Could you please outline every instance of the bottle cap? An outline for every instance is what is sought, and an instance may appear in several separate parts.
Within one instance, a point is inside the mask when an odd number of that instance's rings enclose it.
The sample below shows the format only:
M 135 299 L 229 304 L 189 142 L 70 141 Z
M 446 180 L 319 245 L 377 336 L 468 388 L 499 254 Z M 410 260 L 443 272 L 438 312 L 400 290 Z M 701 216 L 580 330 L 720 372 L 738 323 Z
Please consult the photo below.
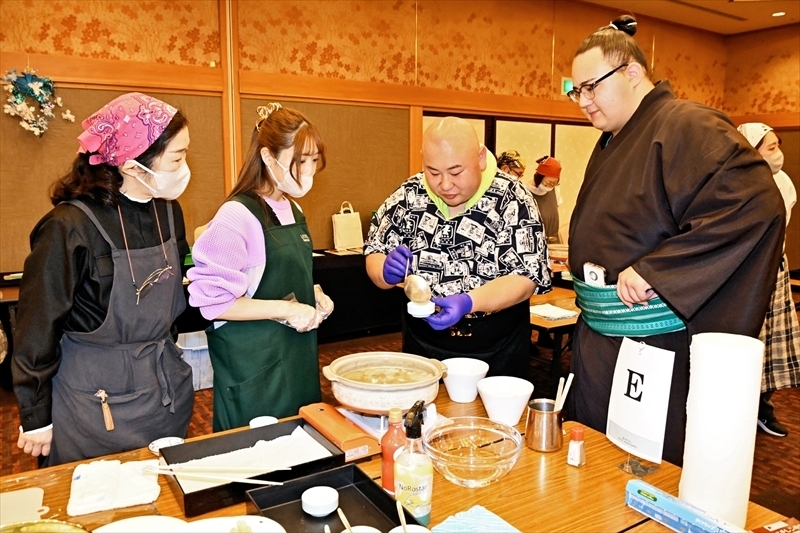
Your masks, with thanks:
M 583 441 L 584 439 L 584 428 L 581 426 L 577 426 L 572 428 L 570 433 L 571 437 L 571 440 L 578 441 Z
M 394 407 L 396 408 L 391 408 L 389 411 L 389 422 L 392 423 L 397 423 L 401 421 L 403 417 L 402 414 L 402 410 L 399 408 Z
M 425 409 L 424 406 L 424 400 L 418 400 L 412 407 L 406 415 L 405 419 L 406 435 L 409 439 L 416 439 L 421 438 L 422 434 L 421 427 L 423 423 L 423 417 Z

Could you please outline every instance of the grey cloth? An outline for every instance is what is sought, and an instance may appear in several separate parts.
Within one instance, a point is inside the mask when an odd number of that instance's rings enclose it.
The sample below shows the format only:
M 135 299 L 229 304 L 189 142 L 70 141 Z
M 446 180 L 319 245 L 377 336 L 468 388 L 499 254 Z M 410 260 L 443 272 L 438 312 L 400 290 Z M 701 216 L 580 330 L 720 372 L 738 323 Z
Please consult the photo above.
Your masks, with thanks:
M 182 279 L 176 242 L 172 209 L 168 209 L 171 238 L 164 245 L 174 276 L 151 287 L 148 294 L 136 305 L 136 290 L 133 284 L 126 250 L 117 249 L 91 210 L 80 201 L 71 201 L 89 217 L 112 248 L 113 274 L 114 278 L 107 316 L 99 328 L 91 332 L 66 332 L 60 341 L 61 363 L 53 382 L 52 418 L 53 422 L 53 442 L 45 466 L 54 465 L 142 447 L 157 438 L 168 436 L 186 436 L 193 406 L 193 391 L 190 366 L 182 360 L 181 354 L 170 335 L 171 324 L 184 309 L 186 304 L 181 285 Z M 138 286 L 154 271 L 166 265 L 162 245 L 129 251 Z M 94 395 L 100 388 L 106 392 L 115 427 L 112 431 L 106 431 L 100 399 Z

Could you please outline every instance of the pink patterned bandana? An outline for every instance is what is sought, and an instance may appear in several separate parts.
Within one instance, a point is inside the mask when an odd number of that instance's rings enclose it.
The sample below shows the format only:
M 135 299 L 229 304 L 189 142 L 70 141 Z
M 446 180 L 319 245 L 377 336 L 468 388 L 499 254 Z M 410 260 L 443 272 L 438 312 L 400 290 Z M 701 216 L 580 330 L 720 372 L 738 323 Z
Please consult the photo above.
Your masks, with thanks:
M 163 132 L 177 111 L 174 107 L 148 95 L 136 92 L 122 95 L 116 98 L 82 122 L 83 132 L 77 137 L 81 147 L 79 153 L 92 153 L 89 160 L 91 165 L 104 164 L 115 166 L 137 157 L 147 150 Z

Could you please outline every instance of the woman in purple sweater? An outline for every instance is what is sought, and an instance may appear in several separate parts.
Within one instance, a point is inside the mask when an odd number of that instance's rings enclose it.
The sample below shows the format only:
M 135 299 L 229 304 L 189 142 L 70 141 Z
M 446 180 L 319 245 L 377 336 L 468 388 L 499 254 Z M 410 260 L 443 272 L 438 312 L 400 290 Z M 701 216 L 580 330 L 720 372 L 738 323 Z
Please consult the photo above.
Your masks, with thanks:
M 300 406 L 321 401 L 316 329 L 333 309 L 333 303 L 312 280 L 312 244 L 305 218 L 298 205 L 290 199 L 303 197 L 311 189 L 314 173 L 325 168 L 325 148 L 319 132 L 301 113 L 275 104 L 257 108 L 260 116 L 244 164 L 234 188 L 193 248 L 194 267 L 188 271 L 190 304 L 199 308 L 203 316 L 215 323 L 207 330 L 210 356 L 214 372 L 214 405 L 213 430 L 218 431 L 246 425 L 254 417 L 264 415 L 283 417 L 297 414 Z

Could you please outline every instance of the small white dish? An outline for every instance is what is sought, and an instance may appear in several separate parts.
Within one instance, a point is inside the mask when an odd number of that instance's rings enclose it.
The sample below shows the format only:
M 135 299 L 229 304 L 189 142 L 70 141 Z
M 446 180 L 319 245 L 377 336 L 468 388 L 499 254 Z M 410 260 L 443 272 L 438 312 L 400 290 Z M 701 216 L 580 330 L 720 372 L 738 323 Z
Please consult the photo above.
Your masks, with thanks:
M 382 533 L 380 530 L 371 526 L 363 525 L 350 526 L 353 533 Z M 343 529 L 341 533 L 348 533 L 347 529 Z
M 435 312 L 435 306 L 433 302 L 429 301 L 421 303 L 411 301 L 407 303 L 407 310 L 410 315 L 416 318 L 425 318 L 431 315 Z
M 431 530 L 421 525 L 415 524 L 407 524 L 405 529 L 406 533 L 430 533 Z M 387 533 L 403 533 L 404 531 L 402 525 L 394 527 Z
M 278 419 L 272 416 L 260 416 L 254 418 L 250 420 L 249 425 L 250 429 L 253 429 L 270 425 L 278 423 Z
M 177 437 L 165 437 L 156 440 L 150 443 L 148 447 L 149 451 L 158 457 L 160 454 L 160 449 L 166 447 L 184 444 L 184 439 Z
M 304 491 L 301 497 L 302 507 L 303 511 L 312 516 L 320 518 L 327 516 L 336 510 L 339 505 L 339 495 L 337 490 L 328 486 L 315 486 Z
M 168 516 L 156 515 L 145 515 L 120 520 L 104 525 L 93 530 L 96 533 L 137 533 L 145 531 L 157 531 L 161 533 L 170 533 L 179 531 L 186 526 L 187 522 L 178 518 Z
M 286 531 L 278 522 L 264 517 L 251 515 L 241 515 L 241 516 L 209 518 L 187 523 L 185 527 L 179 530 L 180 533 L 226 533 L 230 531 L 235 531 L 241 521 L 254 533 L 286 533 Z

